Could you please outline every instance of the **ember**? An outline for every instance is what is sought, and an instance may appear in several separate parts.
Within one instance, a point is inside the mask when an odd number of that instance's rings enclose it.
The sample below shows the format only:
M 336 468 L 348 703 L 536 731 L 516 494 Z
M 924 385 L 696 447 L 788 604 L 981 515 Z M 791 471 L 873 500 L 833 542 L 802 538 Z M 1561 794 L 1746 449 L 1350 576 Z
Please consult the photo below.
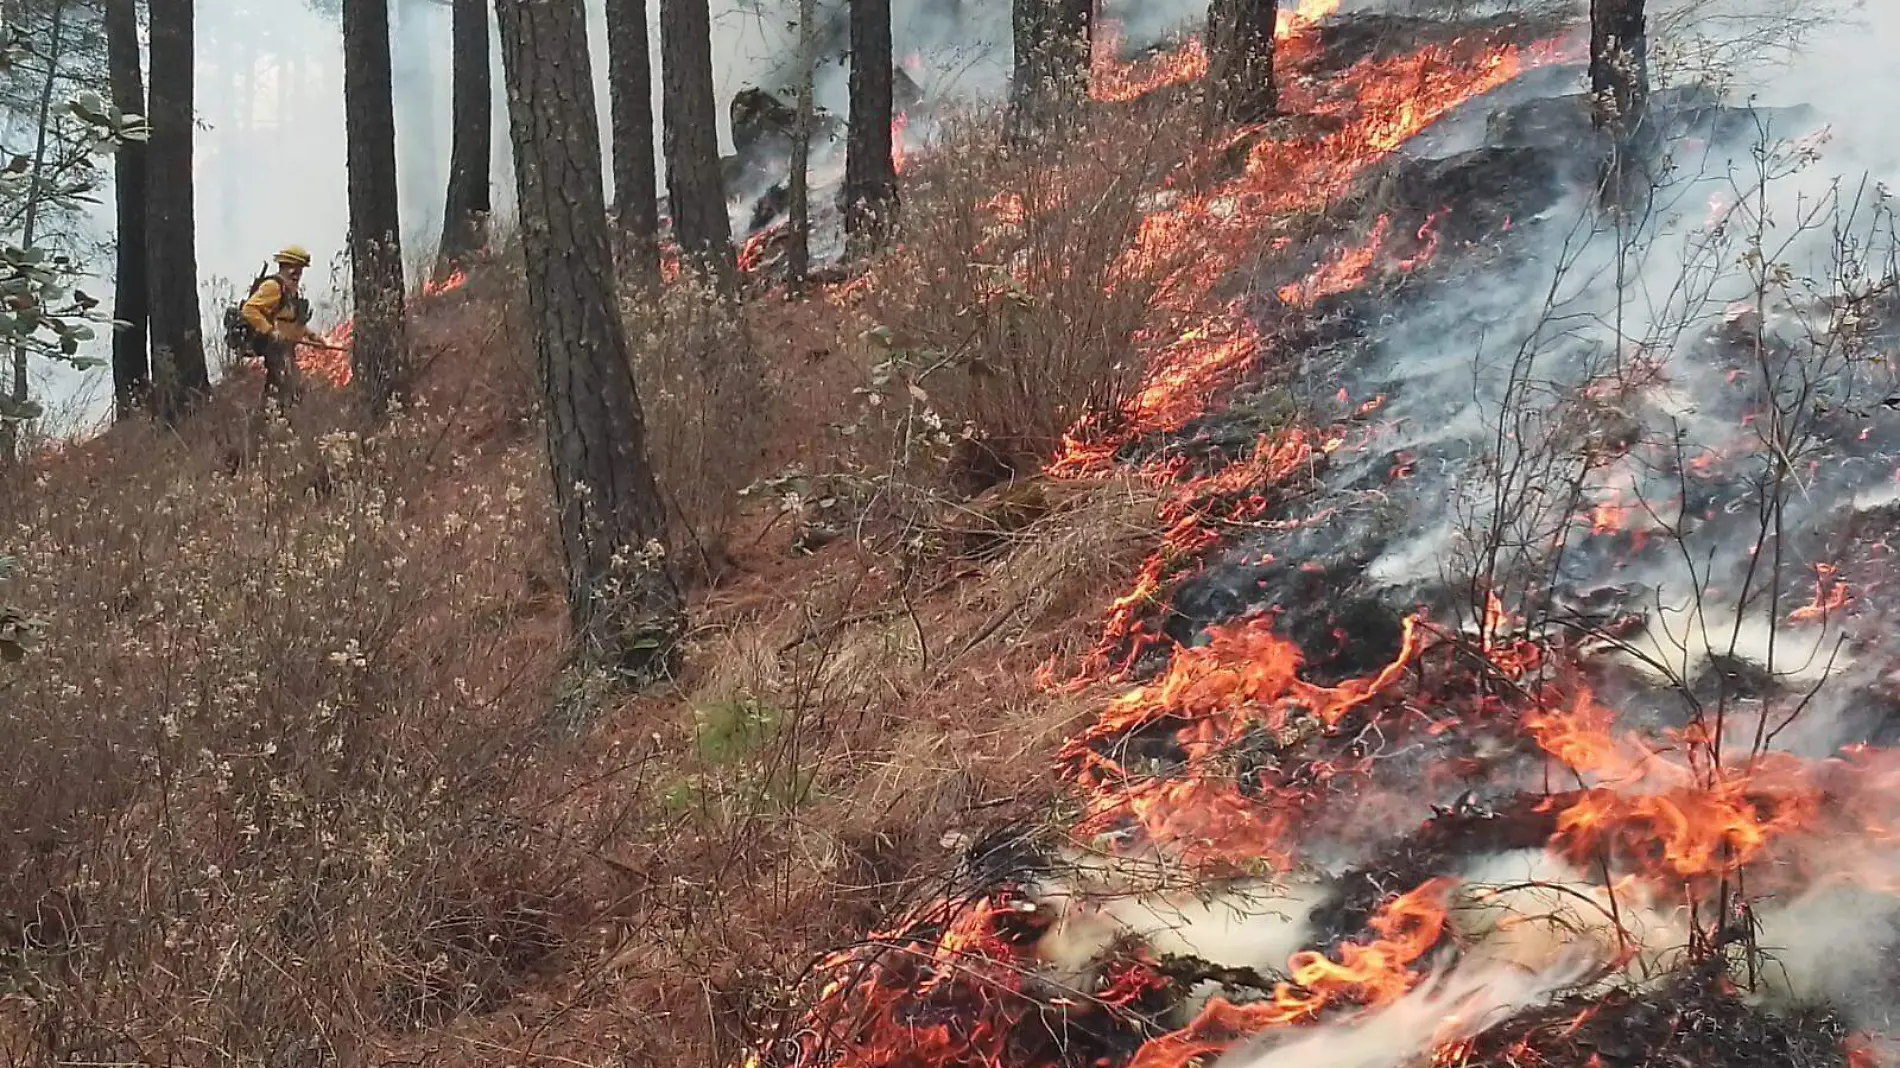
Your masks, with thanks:
M 1257 1068 L 1323 1062 L 1555 1068 L 1657 1064 L 1867 1064 L 1871 1048 L 1832 1013 L 1795 1007 L 1832 988 L 1823 962 L 1766 978 L 1770 933 L 1802 928 L 1819 892 L 1900 893 L 1900 858 L 1869 848 L 1900 843 L 1900 756 L 1790 734 L 1831 677 L 1870 641 L 1840 629 L 1879 600 L 1885 547 L 1854 568 L 1834 560 L 1856 537 L 1827 501 L 1890 507 L 1897 432 L 1858 409 L 1788 448 L 1767 350 L 1808 329 L 1796 312 L 1705 317 L 1680 328 L 1693 344 L 1624 337 L 1560 354 L 1565 373 L 1488 364 L 1442 339 L 1447 320 L 1489 309 L 1457 289 L 1498 284 L 1531 257 L 1554 194 L 1538 188 L 1513 201 L 1485 184 L 1486 167 L 1516 168 L 1554 186 L 1568 134 L 1539 132 L 1535 114 L 1588 123 L 1581 97 L 1489 124 L 1504 139 L 1447 161 L 1394 159 L 1395 151 L 1464 103 L 1564 58 L 1551 43 L 1525 46 L 1497 34 L 1338 63 L 1339 73 L 1285 79 L 1290 121 L 1236 134 L 1208 155 L 1234 164 L 1215 181 L 1169 190 L 1122 254 L 1130 265 L 1180 262 L 1135 340 L 1148 376 L 1120 407 L 1078 420 L 1047 470 L 1068 478 L 1129 466 L 1164 489 L 1161 536 L 1073 675 L 1045 664 L 1046 686 L 1121 687 L 1057 752 L 1069 820 L 1029 837 L 1036 857 L 823 962 L 829 981 L 776 1064 L 1188 1068 L 1231 1053 Z M 1114 42 L 1095 56 L 1095 98 L 1120 102 L 1201 77 L 1207 57 L 1192 43 L 1124 63 Z M 1281 13 L 1280 34 L 1310 59 L 1332 2 Z M 1402 1028 L 1381 1059 L 1334 1058 L 1327 1041 L 1379 1035 Z M 1022 226 L 1038 207 L 1004 197 L 987 205 L 999 226 Z M 1352 196 L 1382 180 L 1391 196 L 1347 222 Z M 1714 201 L 1717 228 L 1745 223 L 1745 201 Z M 1689 606 L 1656 591 L 1685 570 L 1694 584 Z M 1763 504 L 1762 488 L 1784 484 L 1813 501 Z M 1893 704 L 1891 673 L 1851 697 Z M 1824 420 L 1849 405 L 1811 381 Z M 1410 196 L 1436 179 L 1456 189 L 1435 204 Z M 1280 299 L 1236 298 L 1236 278 Z M 1687 105 L 1670 122 L 1719 122 Z M 1439 403 L 1465 390 L 1496 406 Z M 1291 418 L 1268 399 L 1301 391 Z M 1890 926 L 1900 900 L 1868 907 Z M 1891 386 L 1852 379 L 1839 396 Z M 1287 231 L 1321 239 L 1304 257 Z M 1721 402 L 1691 391 L 1719 381 Z

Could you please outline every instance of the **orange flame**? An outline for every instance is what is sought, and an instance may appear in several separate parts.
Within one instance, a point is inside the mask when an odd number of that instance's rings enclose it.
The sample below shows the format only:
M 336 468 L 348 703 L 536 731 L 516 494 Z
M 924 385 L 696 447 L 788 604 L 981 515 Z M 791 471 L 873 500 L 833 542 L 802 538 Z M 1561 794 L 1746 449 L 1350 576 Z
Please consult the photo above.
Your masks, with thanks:
M 1290 981 L 1277 984 L 1268 1001 L 1238 1005 L 1217 997 L 1185 1028 L 1145 1044 L 1130 1063 L 1130 1068 L 1176 1068 L 1197 1063 L 1265 1030 L 1309 1021 L 1331 1005 L 1345 1003 L 1375 1006 L 1395 1001 L 1413 986 L 1417 978 L 1409 967 L 1436 944 L 1444 929 L 1448 896 L 1455 882 L 1436 878 L 1387 904 L 1371 922 L 1381 937 L 1368 944 L 1342 944 L 1337 962 L 1315 952 L 1298 952 L 1289 960 Z
M 341 322 L 326 335 L 317 335 L 318 339 L 342 351 L 300 347 L 296 359 L 299 370 L 306 376 L 322 381 L 335 388 L 346 387 L 352 379 L 351 349 L 354 336 L 354 316 Z M 439 280 L 424 282 L 417 295 L 422 298 L 433 298 L 461 289 L 468 281 L 466 273 L 459 269 Z
M 1823 621 L 1844 609 L 1851 599 L 1850 590 L 1838 577 L 1838 569 L 1833 565 L 1823 563 L 1816 565 L 1815 593 L 1811 602 L 1792 611 L 1788 617 L 1791 622 L 1816 622 Z

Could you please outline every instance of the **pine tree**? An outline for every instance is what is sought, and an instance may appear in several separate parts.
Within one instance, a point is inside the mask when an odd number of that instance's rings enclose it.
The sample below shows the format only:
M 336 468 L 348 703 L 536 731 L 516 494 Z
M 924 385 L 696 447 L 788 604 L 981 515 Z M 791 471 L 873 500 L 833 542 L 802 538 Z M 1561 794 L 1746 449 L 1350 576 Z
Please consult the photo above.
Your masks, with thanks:
M 718 148 L 711 56 L 710 18 L 707 0 L 660 0 L 663 95 L 662 100 L 664 157 L 666 162 L 668 197 L 674 233 L 684 256 L 708 274 L 724 295 L 736 294 L 736 267 Z
M 1207 81 L 1214 118 L 1220 122 L 1253 123 L 1272 117 L 1278 105 L 1274 71 L 1277 7 L 1275 0 L 1211 0 L 1207 35 L 1209 62 Z
M 623 241 L 617 274 L 624 283 L 650 291 L 659 287 L 659 222 L 652 97 L 652 76 L 646 0 L 606 0 L 615 221 Z
M 148 247 L 151 338 L 155 360 L 165 373 L 157 391 L 158 414 L 168 422 L 176 422 L 209 387 L 198 292 L 192 171 L 194 106 L 194 0 L 152 0 L 150 8 L 150 134 L 147 153 Z
M 116 263 L 114 318 L 126 324 L 113 335 L 112 363 L 116 417 L 124 419 L 144 403 L 151 381 L 148 353 L 148 304 L 146 190 L 146 155 L 144 143 L 134 141 L 121 146 L 115 155 Z M 135 0 L 105 0 L 104 17 L 112 104 L 126 114 L 144 114 L 146 110 Z
M 1068 110 L 1080 104 L 1086 95 L 1091 54 L 1094 0 L 1012 0 L 1013 70 L 1011 92 L 1012 129 L 1021 137 L 1045 133 L 1057 126 Z
M 346 125 L 347 184 L 355 325 L 351 349 L 352 377 L 362 391 L 372 417 L 381 419 L 405 384 L 404 283 L 399 227 L 395 133 L 387 0 L 344 0 L 342 7 Z
M 893 95 L 891 17 L 890 0 L 850 0 L 850 101 L 845 182 L 842 190 L 845 226 L 859 252 L 882 242 L 897 207 L 898 185 L 893 154 Z
M 509 105 L 529 311 L 544 399 L 546 433 L 568 589 L 568 606 L 582 664 L 646 678 L 666 673 L 672 665 L 683 621 L 680 597 L 664 552 L 664 514 L 645 444 L 644 417 L 631 375 L 628 347 L 617 306 L 614 264 L 608 238 L 595 105 L 581 0 L 496 0 Z
M 436 268 L 438 280 L 449 275 L 486 244 L 486 220 L 491 210 L 491 110 L 492 92 L 487 9 L 484 0 L 452 0 L 452 137 L 443 229 Z

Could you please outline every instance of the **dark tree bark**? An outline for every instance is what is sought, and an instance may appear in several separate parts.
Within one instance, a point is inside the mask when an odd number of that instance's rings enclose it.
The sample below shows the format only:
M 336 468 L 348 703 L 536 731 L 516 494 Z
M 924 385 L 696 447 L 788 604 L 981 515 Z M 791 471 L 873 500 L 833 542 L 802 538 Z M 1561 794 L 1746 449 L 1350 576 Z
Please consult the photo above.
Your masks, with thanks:
M 442 236 L 436 268 L 437 279 L 445 278 L 486 245 L 486 219 L 491 211 L 491 115 L 492 85 L 486 0 L 452 0 L 452 140 Z
M 810 213 L 809 158 L 815 115 L 814 101 L 816 64 L 816 0 L 798 0 L 798 77 L 795 125 L 789 170 L 789 247 L 787 251 L 787 273 L 790 290 L 795 295 L 802 295 L 810 266 Z
M 618 274 L 625 283 L 650 291 L 657 289 L 660 281 L 658 191 L 655 169 L 655 127 L 652 103 L 652 77 L 646 0 L 606 0 L 615 222 L 623 239 Z
M 1275 0 L 1211 0 L 1207 35 L 1209 62 L 1207 81 L 1214 119 L 1219 122 L 1250 124 L 1271 117 L 1278 107 L 1274 71 L 1277 7 Z
M 1066 110 L 1077 106 L 1086 95 L 1091 52 L 1094 0 L 1012 0 L 1013 74 L 1011 92 L 1012 128 L 1019 137 L 1047 133 L 1060 125 Z
M 147 114 L 151 128 L 147 147 L 148 249 L 151 341 L 163 374 L 157 396 L 159 417 L 174 424 L 209 387 L 198 292 L 192 174 L 194 29 L 193 0 L 152 0 L 150 11 L 150 100 Z
M 146 161 L 144 144 L 134 141 L 120 146 L 114 158 L 117 256 L 113 318 L 129 325 L 114 332 L 112 361 L 116 418 L 125 419 L 145 402 L 149 389 L 146 211 Z M 125 114 L 146 113 L 135 0 L 106 0 L 104 15 L 109 82 L 113 104 Z
M 405 359 L 403 266 L 400 246 L 394 116 L 390 74 L 391 63 L 387 0 L 342 0 L 345 70 L 347 185 L 355 324 L 351 349 L 352 373 L 373 418 L 381 419 L 404 384 Z
M 715 103 L 713 88 L 708 0 L 660 0 L 663 93 L 662 98 L 664 155 L 668 178 L 668 197 L 674 232 L 684 256 L 710 275 L 724 295 L 736 294 L 736 268 L 718 149 Z
M 898 188 L 893 149 L 893 59 L 890 0 L 850 0 L 850 95 L 845 182 L 842 190 L 845 227 L 859 252 L 877 246 L 886 235 L 897 207 Z
M 1644 0 L 1592 0 L 1590 69 L 1593 98 L 1593 116 L 1598 128 L 1626 134 L 1637 126 L 1647 102 L 1648 80 Z
M 643 415 L 630 370 L 629 353 L 616 299 L 614 264 L 608 238 L 595 107 L 581 0 L 496 0 L 507 85 L 529 308 L 544 399 L 546 432 L 568 587 L 568 602 L 581 663 L 651 678 L 670 669 L 684 621 L 680 597 L 664 555 L 645 551 L 663 544 L 665 516 L 646 449 Z

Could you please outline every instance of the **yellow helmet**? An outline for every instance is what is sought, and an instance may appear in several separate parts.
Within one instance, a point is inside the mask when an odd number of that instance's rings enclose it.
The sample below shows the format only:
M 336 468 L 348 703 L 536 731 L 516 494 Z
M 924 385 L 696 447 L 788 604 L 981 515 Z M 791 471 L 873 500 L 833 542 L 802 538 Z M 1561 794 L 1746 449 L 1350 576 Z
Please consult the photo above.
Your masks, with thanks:
M 303 267 L 309 266 L 312 261 L 310 253 L 302 247 L 297 245 L 289 245 L 277 252 L 274 258 L 279 264 L 290 266 Z

